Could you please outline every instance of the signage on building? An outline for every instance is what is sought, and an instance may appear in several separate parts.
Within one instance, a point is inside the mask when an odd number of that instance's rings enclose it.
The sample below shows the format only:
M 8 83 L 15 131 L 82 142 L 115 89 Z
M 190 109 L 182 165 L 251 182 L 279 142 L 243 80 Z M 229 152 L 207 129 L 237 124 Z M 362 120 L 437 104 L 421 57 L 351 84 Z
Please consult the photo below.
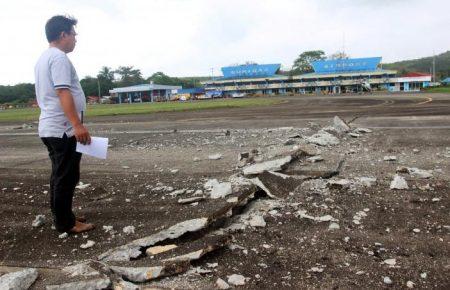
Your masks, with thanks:
M 224 78 L 237 78 L 268 77 L 273 76 L 280 68 L 281 64 L 269 64 L 259 65 L 256 64 L 252 65 L 244 65 L 224 67 L 221 68 Z
M 315 72 L 318 73 L 338 73 L 343 72 L 366 71 L 372 71 L 376 70 L 378 66 L 381 61 L 381 57 L 373 57 L 369 58 L 361 58 L 345 59 L 327 60 L 315 61 L 311 63 Z

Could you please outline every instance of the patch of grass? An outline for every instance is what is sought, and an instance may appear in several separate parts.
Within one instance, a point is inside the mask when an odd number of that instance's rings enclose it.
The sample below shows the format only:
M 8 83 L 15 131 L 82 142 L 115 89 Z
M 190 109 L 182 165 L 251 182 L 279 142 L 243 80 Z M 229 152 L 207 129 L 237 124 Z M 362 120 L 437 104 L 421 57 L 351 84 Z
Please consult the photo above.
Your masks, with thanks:
M 450 93 L 450 86 L 442 86 L 438 87 L 431 87 L 427 88 L 424 90 L 425 92 L 434 93 Z
M 238 108 L 273 105 L 281 102 L 281 99 L 267 98 L 245 98 L 241 99 L 221 99 L 196 101 L 178 102 L 144 103 L 122 104 L 108 104 L 88 105 L 86 117 L 123 115 L 146 114 L 161 112 L 188 111 L 209 109 L 230 108 Z M 21 122 L 34 121 L 38 120 L 40 112 L 39 108 L 25 108 L 23 109 L 11 109 L 0 111 L 0 122 Z

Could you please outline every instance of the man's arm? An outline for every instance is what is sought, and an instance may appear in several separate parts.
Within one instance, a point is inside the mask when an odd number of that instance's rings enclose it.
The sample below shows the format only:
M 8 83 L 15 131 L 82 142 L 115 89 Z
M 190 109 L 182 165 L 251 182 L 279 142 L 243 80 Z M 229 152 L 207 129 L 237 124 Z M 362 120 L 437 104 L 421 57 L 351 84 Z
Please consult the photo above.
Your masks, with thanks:
M 74 133 L 76 140 L 82 144 L 91 144 L 91 139 L 90 135 L 88 131 L 81 122 L 77 112 L 74 104 L 73 97 L 69 89 L 63 88 L 61 89 L 56 89 L 56 92 L 60 100 L 61 106 L 66 116 L 72 125 L 74 129 Z

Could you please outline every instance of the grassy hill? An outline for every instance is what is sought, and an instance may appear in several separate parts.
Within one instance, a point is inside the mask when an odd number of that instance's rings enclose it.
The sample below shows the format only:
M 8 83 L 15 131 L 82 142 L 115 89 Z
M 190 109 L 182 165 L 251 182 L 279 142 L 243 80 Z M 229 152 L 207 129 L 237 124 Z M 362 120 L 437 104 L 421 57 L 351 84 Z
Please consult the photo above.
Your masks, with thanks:
M 430 73 L 430 69 L 432 66 L 433 57 L 426 57 L 417 59 L 401 61 L 387 64 L 383 64 L 383 68 L 388 69 L 392 69 L 397 70 L 399 74 L 403 74 L 409 72 L 417 72 Z M 450 76 L 450 50 L 441 54 L 436 55 L 435 59 L 436 63 L 436 76 L 438 80 L 442 79 L 446 77 Z

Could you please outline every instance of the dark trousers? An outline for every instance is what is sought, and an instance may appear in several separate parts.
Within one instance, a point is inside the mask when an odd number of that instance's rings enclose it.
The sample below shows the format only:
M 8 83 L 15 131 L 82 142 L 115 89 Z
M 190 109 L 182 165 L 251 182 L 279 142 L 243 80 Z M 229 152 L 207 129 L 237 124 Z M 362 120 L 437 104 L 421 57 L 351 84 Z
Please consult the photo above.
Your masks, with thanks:
M 80 176 L 80 167 L 81 153 L 76 152 L 76 141 L 75 137 L 68 137 L 64 134 L 63 138 L 49 137 L 41 138 L 48 150 L 52 165 L 52 170 L 50 180 L 50 204 L 56 229 L 60 232 L 65 232 L 71 229 L 75 224 L 75 216 L 72 210 L 72 204 L 75 187 L 78 184 Z

